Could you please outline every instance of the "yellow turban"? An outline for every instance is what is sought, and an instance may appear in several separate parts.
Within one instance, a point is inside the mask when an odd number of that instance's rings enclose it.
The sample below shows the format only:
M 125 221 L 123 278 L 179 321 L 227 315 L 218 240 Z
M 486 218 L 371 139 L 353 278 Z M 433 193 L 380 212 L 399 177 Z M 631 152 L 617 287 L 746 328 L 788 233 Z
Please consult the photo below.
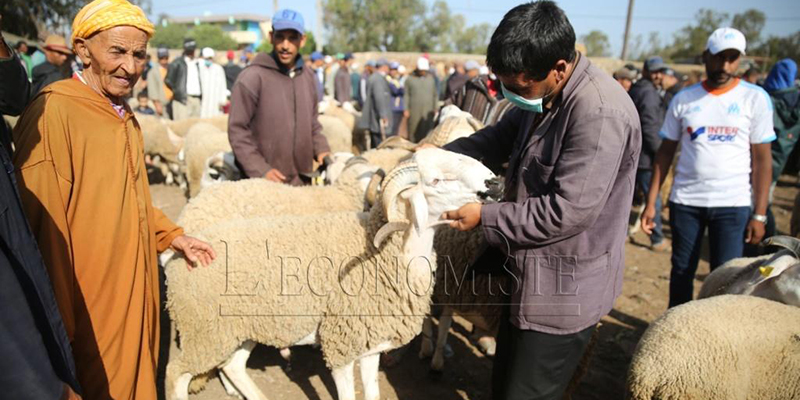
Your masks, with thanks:
M 141 8 L 132 4 L 127 0 L 95 0 L 82 8 L 76 16 L 73 22 L 72 29 L 72 43 L 77 38 L 87 38 L 95 33 L 119 26 L 131 26 L 139 29 L 147 33 L 148 38 L 152 37 L 154 30 L 153 24 L 149 21 Z

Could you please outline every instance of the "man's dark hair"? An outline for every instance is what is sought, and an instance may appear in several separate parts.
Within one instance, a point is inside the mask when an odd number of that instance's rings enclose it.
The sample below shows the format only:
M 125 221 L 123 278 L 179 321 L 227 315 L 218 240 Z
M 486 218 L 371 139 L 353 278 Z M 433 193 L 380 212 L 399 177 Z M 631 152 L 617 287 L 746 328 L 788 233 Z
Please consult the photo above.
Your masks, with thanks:
M 21 40 L 17 42 L 15 46 L 15 50 L 19 50 L 23 45 L 27 46 L 27 43 L 23 40 Z
M 148 98 L 148 94 L 144 91 L 142 91 L 137 94 L 137 99 L 146 98 Z
M 573 28 L 564 12 L 553 1 L 538 1 L 516 6 L 506 14 L 493 34 L 487 50 L 487 64 L 496 75 L 509 75 L 523 73 L 535 80 L 542 80 L 560 59 L 571 63 L 576 57 L 575 47 L 576 37 Z

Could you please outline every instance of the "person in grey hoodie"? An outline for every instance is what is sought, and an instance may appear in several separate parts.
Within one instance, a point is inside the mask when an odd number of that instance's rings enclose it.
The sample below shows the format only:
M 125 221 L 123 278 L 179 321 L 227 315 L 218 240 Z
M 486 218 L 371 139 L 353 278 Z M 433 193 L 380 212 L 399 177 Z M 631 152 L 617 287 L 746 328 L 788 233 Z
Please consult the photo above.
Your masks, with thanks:
M 277 12 L 273 18 L 273 30 L 269 38 L 274 48 L 271 54 L 258 54 L 239 76 L 232 90 L 228 132 L 230 142 L 238 166 L 250 178 L 263 178 L 296 186 L 304 184 L 300 175 L 312 172 L 314 159 L 320 164 L 330 151 L 326 138 L 321 133 L 322 128 L 318 120 L 318 92 L 315 74 L 304 62 L 298 51 L 306 42 L 302 15 L 296 11 L 285 9 Z

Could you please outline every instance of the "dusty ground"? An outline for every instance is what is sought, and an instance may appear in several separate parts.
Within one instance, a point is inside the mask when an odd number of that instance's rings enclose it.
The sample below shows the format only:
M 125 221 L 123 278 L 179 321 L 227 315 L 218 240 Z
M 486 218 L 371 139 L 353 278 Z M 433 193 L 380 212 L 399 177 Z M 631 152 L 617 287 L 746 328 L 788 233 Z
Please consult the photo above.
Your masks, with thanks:
M 623 291 L 610 315 L 604 319 L 599 331 L 599 341 L 594 350 L 589 370 L 573 398 L 577 400 L 586 399 L 622 399 L 627 368 L 636 345 L 649 323 L 665 311 L 667 304 L 668 282 L 670 266 L 669 253 L 655 253 L 644 247 L 650 241 L 640 232 L 633 237 L 634 242 L 626 244 L 626 265 Z M 396 367 L 382 369 L 380 373 L 381 399 L 427 399 L 444 400 L 457 399 L 488 400 L 491 374 L 491 359 L 483 356 L 469 340 L 469 323 L 456 319 L 449 342 L 455 354 L 446 361 L 446 372 L 440 376 L 429 374 L 428 360 L 419 360 L 416 355 L 419 348 L 418 339 L 411 343 L 411 349 Z M 335 399 L 335 386 L 319 352 L 309 347 L 294 348 L 291 369 L 286 371 L 286 364 L 275 349 L 260 346 L 254 352 L 248 364 L 250 374 L 261 389 L 271 399 L 304 399 L 327 400 Z M 776 189 L 772 209 L 776 216 L 779 232 L 788 232 L 793 200 L 798 191 L 796 178 L 784 176 Z M 178 188 L 154 185 L 152 189 L 153 202 L 175 219 L 186 202 Z M 213 379 L 201 393 L 191 396 L 192 400 L 207 400 L 228 398 L 218 379 Z M 697 291 L 709 270 L 705 255 L 701 261 L 696 282 Z M 362 388 L 357 384 L 356 389 L 360 400 Z M 668 224 L 665 218 L 665 232 L 669 238 Z

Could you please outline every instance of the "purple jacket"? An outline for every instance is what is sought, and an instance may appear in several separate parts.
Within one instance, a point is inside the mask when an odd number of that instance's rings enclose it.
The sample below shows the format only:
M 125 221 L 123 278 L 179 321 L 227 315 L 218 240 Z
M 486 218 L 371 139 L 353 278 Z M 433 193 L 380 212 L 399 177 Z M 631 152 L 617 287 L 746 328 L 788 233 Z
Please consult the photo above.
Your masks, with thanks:
M 278 65 L 272 55 L 261 53 L 240 73 L 232 90 L 228 132 L 230 143 L 237 162 L 249 178 L 262 178 L 271 168 L 276 168 L 286 176 L 290 185 L 302 185 L 299 174 L 312 172 L 314 157 L 330 150 L 327 141 L 321 132 L 322 128 L 318 120 L 318 110 L 316 77 L 310 67 L 305 67 L 300 57 L 292 72 Z
M 622 288 L 626 231 L 642 137 L 637 111 L 627 93 L 609 76 L 581 56 L 569 80 L 549 111 L 538 117 L 541 121 L 534 127 L 535 114 L 517 109 L 510 110 L 499 123 L 447 145 L 445 149 L 473 156 L 494 168 L 509 160 L 506 182 L 506 202 L 484 205 L 480 216 L 487 242 L 514 257 L 515 265 L 505 267 L 513 273 L 511 300 L 511 321 L 517 328 L 555 334 L 567 334 L 577 332 L 595 324 L 611 310 Z

